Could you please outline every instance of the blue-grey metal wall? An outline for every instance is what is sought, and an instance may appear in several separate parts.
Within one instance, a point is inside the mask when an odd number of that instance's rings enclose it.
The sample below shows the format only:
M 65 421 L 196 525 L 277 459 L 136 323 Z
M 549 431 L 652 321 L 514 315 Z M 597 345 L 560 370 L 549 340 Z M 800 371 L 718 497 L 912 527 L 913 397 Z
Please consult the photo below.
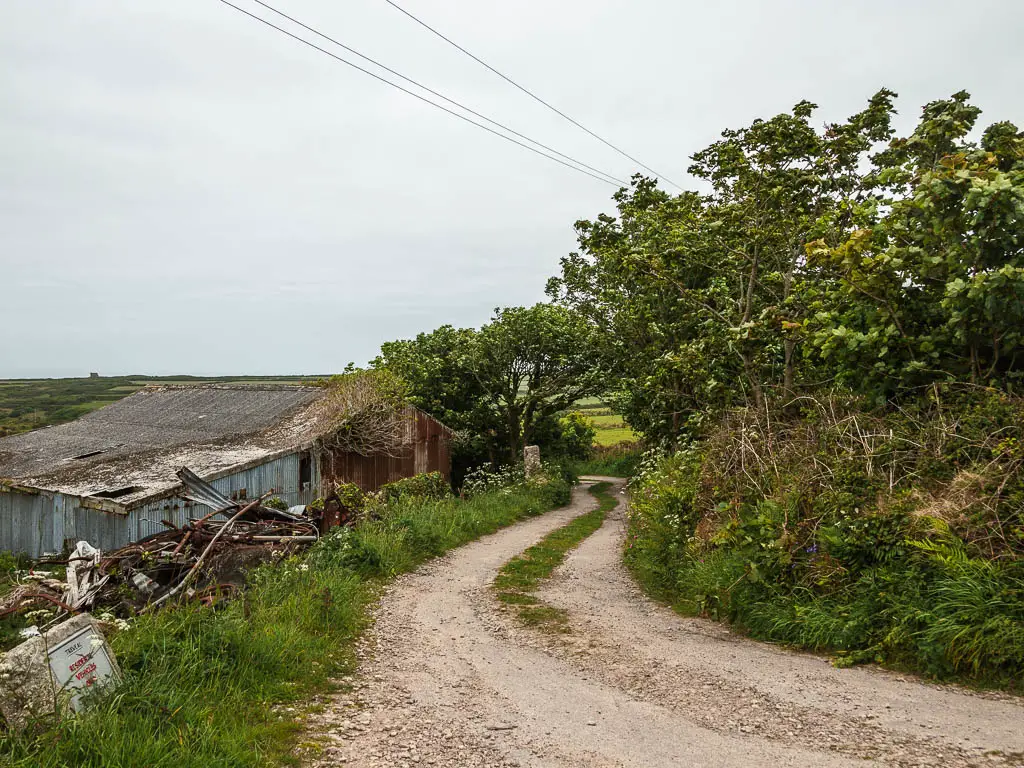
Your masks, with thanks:
M 0 550 L 29 553 L 35 555 L 51 548 L 54 534 L 58 528 L 63 529 L 63 514 L 58 515 L 53 494 L 28 494 L 0 491 Z
M 126 515 L 81 507 L 81 498 L 48 491 L 32 493 L 0 489 L 0 551 L 24 552 L 33 557 L 62 550 L 66 543 L 84 540 L 103 550 L 111 550 L 165 529 L 161 519 L 180 526 L 209 512 L 209 508 L 178 497 L 166 498 L 129 509 Z M 294 453 L 279 457 L 263 464 L 211 481 L 212 485 L 227 496 L 239 496 L 244 489 L 246 499 L 256 498 L 272 490 L 290 505 L 311 503 L 319 494 L 320 482 L 318 461 L 311 461 L 311 481 L 300 488 L 300 453 Z
M 304 489 L 299 488 L 300 470 L 300 454 L 294 453 L 243 471 L 211 481 L 211 485 L 229 497 L 237 497 L 243 490 L 246 498 L 253 499 L 271 490 L 291 506 L 311 503 L 319 494 L 320 481 L 315 461 L 312 462 L 312 482 Z M 183 525 L 188 519 L 202 517 L 210 511 L 208 507 L 175 497 L 157 501 L 131 509 L 128 516 L 128 528 L 133 533 L 129 541 L 145 537 L 165 529 L 160 520 L 168 520 L 178 526 Z

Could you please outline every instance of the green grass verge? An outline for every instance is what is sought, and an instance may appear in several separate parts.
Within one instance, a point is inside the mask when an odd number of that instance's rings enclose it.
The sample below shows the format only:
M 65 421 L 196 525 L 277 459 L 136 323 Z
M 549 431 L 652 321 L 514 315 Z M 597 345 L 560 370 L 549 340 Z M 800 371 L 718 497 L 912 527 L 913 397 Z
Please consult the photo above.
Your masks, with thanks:
M 612 485 L 604 481 L 591 487 L 590 492 L 598 499 L 599 505 L 595 510 L 584 514 L 545 536 L 542 540 L 505 564 L 500 570 L 493 584 L 498 600 L 513 609 L 524 624 L 554 632 L 567 632 L 568 618 L 565 611 L 545 604 L 532 594 L 564 560 L 568 552 L 601 527 L 608 511 L 616 507 L 619 501 L 607 491 Z
M 742 504 L 699 495 L 711 488 L 723 498 L 729 490 L 727 471 L 696 452 L 666 458 L 633 488 L 624 556 L 627 565 L 645 592 L 685 615 L 699 615 L 728 622 L 733 629 L 757 639 L 831 655 L 836 666 L 873 663 L 938 679 L 1021 693 L 1024 667 L 1024 560 L 1018 557 L 983 558 L 952 534 L 947 522 L 907 512 L 907 501 L 928 496 L 904 494 L 901 502 L 868 514 L 815 511 L 813 504 L 839 503 L 850 507 L 859 502 L 851 493 L 810 495 L 794 470 L 779 476 L 773 498 Z
M 136 618 L 129 629 L 113 636 L 110 642 L 126 674 L 122 686 L 79 716 L 58 723 L 42 722 L 21 735 L 0 734 L 0 765 L 16 768 L 110 768 L 253 767 L 296 763 L 292 752 L 302 728 L 289 704 L 300 710 L 313 694 L 331 689 L 331 680 L 355 667 L 354 642 L 367 622 L 367 608 L 383 581 L 447 550 L 529 516 L 539 514 L 568 501 L 569 486 L 562 481 L 495 492 L 466 501 L 401 500 L 381 519 L 327 536 L 303 557 L 255 570 L 246 596 L 215 609 L 189 606 Z

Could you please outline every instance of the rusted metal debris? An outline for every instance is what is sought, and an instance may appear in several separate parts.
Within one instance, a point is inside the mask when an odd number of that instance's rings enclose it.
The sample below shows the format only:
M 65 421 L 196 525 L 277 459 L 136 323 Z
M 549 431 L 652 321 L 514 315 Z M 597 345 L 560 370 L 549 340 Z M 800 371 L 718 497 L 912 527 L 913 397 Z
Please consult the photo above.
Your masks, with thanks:
M 307 547 L 319 538 L 321 521 L 317 515 L 264 507 L 262 498 L 248 503 L 229 500 L 184 467 L 178 474 L 186 487 L 186 496 L 213 508 L 214 512 L 179 527 L 169 524 L 165 530 L 111 552 L 102 553 L 81 541 L 65 562 L 67 566 L 67 583 L 49 579 L 19 586 L 0 599 L 0 616 L 27 610 L 43 602 L 58 607 L 58 616 L 102 609 L 125 615 L 148 611 L 175 599 L 191 599 L 210 605 L 237 592 L 244 584 L 246 570 L 261 563 L 278 560 Z
M 76 613 L 73 608 L 60 599 L 60 594 L 48 586 L 41 585 L 37 586 L 19 585 L 5 595 L 0 602 L 0 618 L 25 610 L 40 602 L 50 603 L 69 613 Z

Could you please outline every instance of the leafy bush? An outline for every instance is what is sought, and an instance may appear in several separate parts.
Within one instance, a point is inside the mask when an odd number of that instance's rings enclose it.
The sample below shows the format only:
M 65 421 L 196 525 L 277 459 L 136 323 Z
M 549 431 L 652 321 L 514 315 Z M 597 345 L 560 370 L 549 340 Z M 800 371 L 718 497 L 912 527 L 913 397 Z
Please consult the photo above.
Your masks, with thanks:
M 379 489 L 378 494 L 386 503 L 392 503 L 403 498 L 416 498 L 437 500 L 446 498 L 451 495 L 451 489 L 449 483 L 440 472 L 435 471 L 428 473 L 423 473 L 386 484 Z
M 0 551 L 0 582 L 13 576 L 19 565 L 17 557 L 13 553 Z
M 531 479 L 526 486 L 541 497 L 548 506 L 555 507 L 564 505 L 570 502 L 572 485 L 564 476 L 558 464 L 553 466 L 546 467 L 545 472 Z
M 545 462 L 542 466 L 542 472 L 527 480 L 523 464 L 496 468 L 489 464 L 480 467 L 467 475 L 463 483 L 462 494 L 469 499 L 482 494 L 497 492 L 509 495 L 516 488 L 528 488 L 542 497 L 548 505 L 559 506 L 568 503 L 575 477 L 568 467 L 554 462 Z
M 573 411 L 559 420 L 560 433 L 553 447 L 556 456 L 563 458 L 581 460 L 587 459 L 591 454 L 597 432 L 591 420 L 581 413 Z
M 499 466 L 490 463 L 486 463 L 467 473 L 462 484 L 462 495 L 469 498 L 486 493 L 498 491 L 511 487 L 523 484 L 525 480 L 525 470 L 522 464 Z
M 331 496 L 336 499 L 343 509 L 357 513 L 363 511 L 366 504 L 366 498 L 367 496 L 357 484 L 349 482 L 336 483 Z
M 572 469 L 578 475 L 591 475 L 629 478 L 637 472 L 643 457 L 643 451 L 639 443 L 621 443 L 611 446 L 595 446 L 586 460 L 570 462 Z

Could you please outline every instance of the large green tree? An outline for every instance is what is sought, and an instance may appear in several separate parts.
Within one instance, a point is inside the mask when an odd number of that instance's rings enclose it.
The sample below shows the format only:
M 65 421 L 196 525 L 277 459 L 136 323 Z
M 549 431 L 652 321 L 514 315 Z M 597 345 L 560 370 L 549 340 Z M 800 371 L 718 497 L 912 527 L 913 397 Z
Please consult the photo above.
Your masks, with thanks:
M 459 432 L 458 449 L 464 461 L 517 462 L 525 445 L 537 440 L 552 448 L 560 438 L 556 415 L 598 388 L 594 362 L 595 329 L 584 317 L 561 306 L 539 304 L 532 307 L 497 309 L 491 321 L 478 330 L 445 326 L 412 339 L 385 343 L 373 365 L 395 371 L 408 383 L 412 402 Z
M 969 94 L 962 92 L 927 105 L 913 134 L 896 140 L 875 158 L 870 176 L 879 191 L 856 214 L 860 226 L 837 241 L 825 237 L 808 245 L 810 265 L 820 271 L 820 284 L 806 328 L 811 347 L 847 386 L 885 400 L 921 391 L 922 386 L 943 380 L 1017 388 L 1024 364 L 1024 136 L 1012 123 L 998 122 L 984 131 L 979 144 L 968 137 L 981 111 L 968 103 Z
M 496 310 L 493 320 L 482 327 L 477 338 L 474 375 L 484 395 L 484 402 L 496 423 L 504 427 L 509 459 L 516 460 L 525 445 L 530 444 L 538 434 L 538 427 L 597 388 L 594 354 L 594 330 L 584 317 L 563 307 L 547 304 L 538 304 L 530 308 L 519 307 Z
M 395 372 L 408 384 L 410 402 L 456 431 L 479 431 L 486 428 L 487 415 L 481 404 L 483 393 L 474 374 L 477 333 L 475 329 L 457 329 L 450 325 L 444 325 L 430 332 L 420 333 L 413 339 L 382 343 L 380 355 L 371 363 L 378 368 L 387 368 Z
M 703 419 L 736 402 L 762 406 L 766 389 L 780 390 L 788 397 L 811 372 L 801 369 L 800 336 L 806 309 L 800 283 L 806 276 L 805 244 L 827 233 L 836 238 L 852 227 L 852 213 L 867 193 L 859 168 L 874 144 L 889 137 L 893 93 L 883 90 L 873 97 L 864 111 L 819 133 L 810 123 L 814 105 L 802 101 L 791 112 L 723 133 L 721 140 L 695 155 L 689 172 L 708 183 L 709 193 L 686 192 L 674 198 L 657 189 L 652 181 L 638 177 L 615 197 L 619 214 L 577 223 L 580 250 L 562 261 L 562 274 L 548 284 L 550 296 L 586 315 L 606 332 L 601 359 L 610 380 L 617 380 L 619 400 L 630 423 L 651 438 L 671 442 L 684 432 L 698 430 Z

